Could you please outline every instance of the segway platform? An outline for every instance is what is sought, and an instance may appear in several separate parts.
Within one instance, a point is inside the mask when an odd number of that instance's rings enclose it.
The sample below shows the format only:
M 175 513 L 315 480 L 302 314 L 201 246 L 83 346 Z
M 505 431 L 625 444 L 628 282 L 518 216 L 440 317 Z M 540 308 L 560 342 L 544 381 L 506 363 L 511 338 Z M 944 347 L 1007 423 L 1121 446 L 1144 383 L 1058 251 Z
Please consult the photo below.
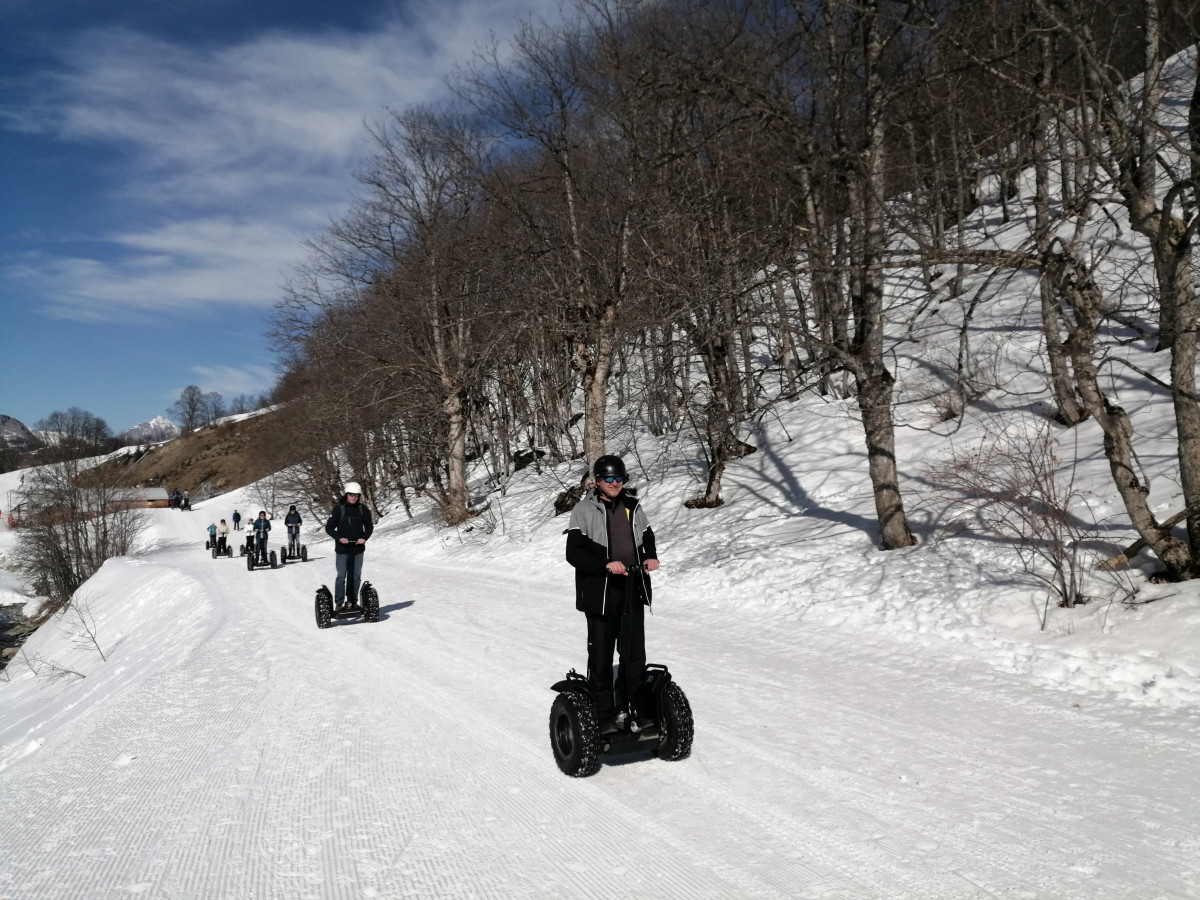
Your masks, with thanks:
M 289 550 L 285 545 L 280 552 L 280 561 L 284 563 L 297 560 L 304 562 L 308 560 L 307 546 L 302 544 L 298 553 L 289 554 Z
M 367 622 L 377 622 L 379 617 L 379 600 L 378 593 L 369 582 L 362 582 L 357 603 L 349 603 L 335 610 L 333 593 L 323 584 L 317 591 L 315 601 L 315 611 L 317 627 L 322 629 L 330 627 L 333 620 L 359 618 Z
M 278 567 L 278 558 L 275 550 L 270 550 L 265 559 L 258 554 L 257 550 L 250 547 L 244 547 L 246 562 L 248 571 L 253 571 L 256 567 L 269 566 L 272 570 Z
M 587 777 L 598 771 L 603 757 L 648 751 L 659 758 L 671 761 L 681 760 L 690 754 L 694 730 L 691 708 L 685 695 L 664 665 L 649 664 L 636 692 L 635 700 L 622 723 L 600 722 L 595 701 L 586 678 L 572 669 L 565 678 L 551 687 L 558 693 L 552 705 L 549 722 L 549 735 L 556 762 L 561 771 L 572 777 Z

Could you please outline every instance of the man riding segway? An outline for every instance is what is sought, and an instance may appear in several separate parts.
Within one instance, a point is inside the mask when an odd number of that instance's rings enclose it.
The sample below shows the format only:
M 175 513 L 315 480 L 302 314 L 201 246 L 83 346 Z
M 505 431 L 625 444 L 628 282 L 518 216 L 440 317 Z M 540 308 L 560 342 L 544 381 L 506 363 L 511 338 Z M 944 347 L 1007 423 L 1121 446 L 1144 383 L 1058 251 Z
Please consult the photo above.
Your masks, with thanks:
M 644 609 L 652 603 L 649 573 L 659 568 L 653 531 L 637 498 L 625 489 L 628 477 L 622 458 L 607 454 L 597 459 L 593 467 L 593 486 L 573 509 L 567 533 L 566 559 L 575 568 L 576 606 L 587 617 L 588 683 L 594 695 L 602 731 L 610 722 L 619 728 L 636 727 L 635 691 L 642 679 L 646 664 Z M 612 665 L 614 649 L 620 649 L 620 661 L 614 697 Z

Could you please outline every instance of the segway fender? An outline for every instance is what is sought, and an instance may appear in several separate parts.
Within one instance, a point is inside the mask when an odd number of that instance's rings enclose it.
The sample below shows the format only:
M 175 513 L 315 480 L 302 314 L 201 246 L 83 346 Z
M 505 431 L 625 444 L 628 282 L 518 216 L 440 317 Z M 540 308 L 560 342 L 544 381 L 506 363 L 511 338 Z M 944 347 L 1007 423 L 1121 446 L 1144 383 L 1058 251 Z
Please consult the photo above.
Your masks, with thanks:
M 574 692 L 586 694 L 590 697 L 591 693 L 586 677 L 571 669 L 567 674 L 566 678 L 554 684 L 551 689 L 557 693 L 566 692 Z
M 667 688 L 671 683 L 673 679 L 666 666 L 659 664 L 647 664 L 645 668 L 643 678 L 637 693 L 636 702 L 639 712 L 653 716 L 656 720 L 660 719 L 662 699 Z

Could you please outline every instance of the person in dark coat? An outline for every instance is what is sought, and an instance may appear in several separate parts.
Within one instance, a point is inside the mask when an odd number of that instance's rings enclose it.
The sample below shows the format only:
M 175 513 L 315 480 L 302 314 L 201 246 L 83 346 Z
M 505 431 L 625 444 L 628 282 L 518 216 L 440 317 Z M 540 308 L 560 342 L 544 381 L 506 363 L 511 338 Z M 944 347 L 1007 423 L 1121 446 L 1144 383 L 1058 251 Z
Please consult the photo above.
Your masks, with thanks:
M 336 575 L 335 588 L 335 609 L 342 609 L 344 604 L 357 605 L 357 597 L 361 576 L 365 544 L 372 534 L 373 524 L 370 510 L 361 502 L 362 490 L 358 482 L 345 483 L 342 501 L 334 507 L 325 527 L 325 531 L 335 542 Z
M 653 530 L 637 498 L 625 489 L 628 477 L 622 458 L 607 454 L 597 459 L 593 467 L 594 483 L 573 510 L 567 531 L 566 560 L 575 568 L 576 606 L 587 618 L 588 682 L 596 700 L 602 728 L 610 722 L 624 728 L 636 687 L 643 677 L 646 662 L 644 612 L 652 600 L 650 573 L 659 567 Z M 620 636 L 622 646 L 615 696 L 611 661 Z M 645 571 L 628 572 L 629 567 L 645 566 Z
M 300 531 L 302 523 L 302 518 L 295 505 L 291 505 L 288 513 L 285 518 L 285 522 L 288 538 L 288 550 L 287 552 L 289 557 L 298 557 L 300 554 Z
M 254 547 L 257 556 L 256 563 L 268 563 L 268 536 L 271 529 L 271 523 L 264 509 L 253 522 L 253 531 L 255 539 Z

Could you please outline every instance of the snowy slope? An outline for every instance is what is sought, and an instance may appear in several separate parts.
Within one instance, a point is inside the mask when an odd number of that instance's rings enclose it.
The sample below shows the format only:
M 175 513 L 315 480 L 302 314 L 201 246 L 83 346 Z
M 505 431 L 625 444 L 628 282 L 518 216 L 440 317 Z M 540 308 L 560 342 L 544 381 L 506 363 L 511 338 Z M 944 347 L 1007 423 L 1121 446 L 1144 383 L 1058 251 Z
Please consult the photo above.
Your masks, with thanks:
M 892 341 L 897 376 L 901 485 L 919 546 L 881 553 L 855 404 L 809 396 L 773 410 L 747 439 L 759 450 L 730 467 L 720 509 L 686 510 L 703 478 L 679 435 L 623 446 L 657 535 L 661 561 L 647 637 L 650 661 L 667 663 L 693 705 L 697 736 L 687 760 L 612 759 L 591 779 L 568 779 L 556 770 L 546 733 L 552 683 L 585 661 L 585 642 L 552 498 L 580 467 L 520 472 L 484 515 L 457 529 L 434 528 L 429 513 L 387 516 L 369 545 L 365 575 L 381 591 L 382 621 L 315 628 L 312 594 L 333 575 L 332 547 L 315 526 L 308 535 L 310 562 L 248 573 L 239 559 L 213 560 L 202 547 L 207 522 L 256 507 L 251 488 L 200 504 L 194 512 L 152 511 L 153 527 L 137 555 L 108 562 L 80 593 L 75 609 L 40 629 L 0 680 L 0 900 L 79 898 L 811 898 L 815 900 L 1179 900 L 1200 897 L 1200 583 L 1151 585 L 1148 553 L 1114 579 L 1090 575 L 1088 605 L 1050 611 L 1044 630 L 1045 591 L 1001 541 L 974 534 L 927 468 L 998 431 L 1046 421 L 1033 281 L 1019 272 L 975 312 L 974 375 L 990 389 L 957 420 L 940 424 L 926 395 L 939 345 L 953 359 L 962 306 L 946 301 Z M 1060 435 L 1061 470 L 1081 492 L 1075 514 L 1088 524 L 1088 553 L 1108 556 L 1134 539 L 1112 487 L 1094 422 Z M 1181 510 L 1169 396 L 1120 368 L 1120 401 L 1131 413 L 1156 516 Z M 1143 251 L 1127 233 L 1106 233 L 1121 214 L 1096 217 L 1095 246 L 1114 279 Z M 1167 361 L 1144 341 L 1123 340 L 1108 352 L 1162 378 Z M 0 603 L 21 600 L 9 531 L 0 530 Z M 1028 223 L 1001 224 L 985 206 L 977 224 L 999 248 L 1020 245 Z M 16 486 L 19 473 L 0 475 L 0 499 Z
M 639 478 L 664 559 L 647 633 L 651 661 L 667 662 L 690 698 L 698 727 L 692 756 L 678 763 L 639 758 L 611 761 L 589 780 L 566 779 L 555 767 L 546 732 L 552 682 L 584 662 L 583 617 L 573 610 L 571 572 L 562 558 L 562 520 L 551 517 L 555 479 L 525 471 L 475 528 L 449 531 L 390 515 L 372 539 L 365 574 L 381 591 L 382 621 L 315 628 L 312 592 L 332 576 L 331 544 L 310 533 L 308 563 L 249 573 L 239 559 L 213 560 L 203 548 L 204 526 L 249 502 L 243 493 L 215 499 L 191 513 L 155 510 L 152 536 L 137 557 L 110 561 L 84 590 L 105 662 L 66 615 L 25 645 L 42 677 L 19 659 L 0 683 L 1 898 L 111 897 L 882 898 L 1179 898 L 1200 896 L 1200 585 L 1147 586 L 1165 599 L 1142 606 L 1058 610 L 1052 628 L 1038 631 L 1041 595 L 993 549 L 945 537 L 893 554 L 875 551 L 860 448 L 848 406 L 809 401 L 759 437 L 761 450 L 734 467 L 725 508 L 697 513 L 678 502 L 696 488 L 686 475 Z M 906 459 L 932 452 L 934 437 L 906 431 Z M 87 675 L 50 680 L 46 662 Z

